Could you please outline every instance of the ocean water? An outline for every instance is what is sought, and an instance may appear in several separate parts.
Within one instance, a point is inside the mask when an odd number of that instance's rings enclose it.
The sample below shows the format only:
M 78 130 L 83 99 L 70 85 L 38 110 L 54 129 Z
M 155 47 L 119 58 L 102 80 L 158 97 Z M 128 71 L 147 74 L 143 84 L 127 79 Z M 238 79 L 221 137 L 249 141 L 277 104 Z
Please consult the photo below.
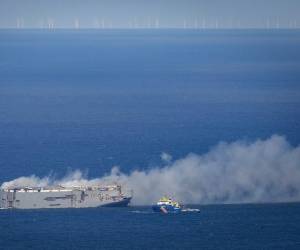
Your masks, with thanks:
M 41 31 L 31 30 L 21 31 L 1 30 L 0 35 L 0 182 L 33 174 L 44 176 L 52 172 L 60 176 L 65 175 L 68 169 L 80 169 L 88 172 L 91 177 L 101 175 L 117 165 L 125 172 L 134 169 L 150 168 L 160 163 L 160 152 L 167 152 L 177 159 L 186 156 L 189 152 L 204 153 L 220 141 L 231 142 L 242 139 L 254 140 L 258 138 L 265 139 L 274 134 L 284 135 L 293 146 L 300 143 L 300 70 L 300 31 L 157 31 L 153 30 L 137 31 L 110 30 L 104 31 Z
M 300 227 L 300 204 L 254 204 L 252 205 L 224 205 L 196 206 L 201 209 L 199 213 L 188 212 L 179 214 L 160 214 L 152 212 L 150 207 L 118 208 L 76 209 L 16 211 L 0 211 L 0 243 L 1 249 L 213 249 L 299 249 L 300 245 L 299 231 Z
M 39 31 L 35 30 L 0 30 L 0 183 L 22 176 L 36 175 L 42 177 L 51 174 L 60 178 L 70 171 L 77 169 L 87 173 L 91 179 L 109 172 L 113 166 L 119 166 L 125 174 L 136 169 L 145 170 L 162 165 L 161 153 L 166 152 L 177 160 L 191 153 L 204 154 L 221 141 L 232 142 L 239 140 L 254 141 L 259 138 L 266 139 L 275 134 L 283 135 L 294 148 L 300 143 L 300 32 L 289 30 L 240 30 L 228 31 L 210 30 L 204 31 L 188 30 L 72 30 Z M 150 213 L 150 207 L 135 207 L 120 209 L 55 210 L 35 211 L 0 211 L 0 248 L 9 249 L 80 249 L 114 249 L 122 247 L 129 249 L 151 248 L 156 249 L 299 249 L 299 204 L 282 204 L 200 206 L 201 212 L 167 216 Z

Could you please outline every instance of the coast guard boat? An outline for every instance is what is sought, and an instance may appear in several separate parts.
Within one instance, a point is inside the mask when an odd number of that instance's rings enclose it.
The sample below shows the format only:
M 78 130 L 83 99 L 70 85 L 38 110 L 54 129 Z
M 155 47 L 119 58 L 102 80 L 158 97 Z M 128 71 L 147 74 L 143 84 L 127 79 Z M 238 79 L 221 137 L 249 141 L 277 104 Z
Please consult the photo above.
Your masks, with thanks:
M 157 204 L 152 206 L 153 211 L 157 212 L 166 213 L 177 213 L 181 212 L 182 208 L 182 206 L 177 202 L 172 200 L 171 198 L 165 196 L 163 197 L 156 203 Z

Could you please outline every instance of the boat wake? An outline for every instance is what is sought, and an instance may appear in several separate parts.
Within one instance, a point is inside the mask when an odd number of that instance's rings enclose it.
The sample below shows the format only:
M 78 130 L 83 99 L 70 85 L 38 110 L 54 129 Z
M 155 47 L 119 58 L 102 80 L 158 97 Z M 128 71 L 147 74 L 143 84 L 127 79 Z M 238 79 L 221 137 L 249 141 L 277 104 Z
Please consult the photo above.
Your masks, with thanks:
M 192 212 L 199 213 L 200 211 L 200 209 L 199 209 L 185 208 L 187 209 L 182 209 L 181 212 Z
M 143 214 L 152 214 L 155 212 L 151 211 L 147 211 L 135 210 L 134 211 L 130 211 L 130 213 Z

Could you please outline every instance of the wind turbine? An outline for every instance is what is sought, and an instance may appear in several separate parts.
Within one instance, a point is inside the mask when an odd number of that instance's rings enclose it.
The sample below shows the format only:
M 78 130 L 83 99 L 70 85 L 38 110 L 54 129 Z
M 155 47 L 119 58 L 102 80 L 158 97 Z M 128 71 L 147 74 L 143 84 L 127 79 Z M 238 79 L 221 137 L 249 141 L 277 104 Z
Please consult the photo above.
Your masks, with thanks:
M 77 18 L 74 20 L 74 25 L 75 29 L 79 29 L 80 26 L 79 21 Z
M 38 25 L 38 26 L 40 29 L 44 29 L 44 21 L 43 19 L 39 20 Z
M 237 20 L 236 26 L 237 24 L 237 29 L 241 29 L 241 21 L 239 20 Z
M 215 24 L 215 28 L 218 29 L 219 28 L 219 24 L 218 19 L 216 19 Z
M 197 17 L 194 21 L 194 28 L 197 29 L 198 29 L 198 21 Z
M 234 20 L 232 18 L 229 20 L 229 24 L 228 29 L 233 29 L 234 27 Z
M 151 28 L 151 22 L 150 18 L 148 18 L 147 23 L 147 28 Z
M 279 29 L 280 28 L 280 24 L 278 19 L 276 19 L 276 29 Z
M 18 29 L 21 28 L 21 23 L 19 18 L 17 18 L 17 27 Z
M 137 29 L 138 28 L 138 24 L 137 19 L 135 16 L 133 24 L 133 28 Z
M 156 20 L 156 28 L 160 28 L 160 25 L 158 17 Z
M 267 23 L 267 29 L 270 29 L 270 20 L 268 18 Z
M 24 28 L 24 22 L 23 18 L 17 18 L 17 28 L 20 28 L 18 29 L 23 28 Z
M 48 29 L 53 29 L 54 27 L 54 21 L 52 19 L 48 18 Z
M 206 29 L 206 22 L 205 18 L 203 18 L 202 23 L 202 28 L 205 29 Z
M 183 24 L 183 28 L 186 29 L 187 27 L 187 23 L 185 19 L 184 18 Z
M 100 27 L 99 22 L 98 18 L 95 18 L 94 21 L 94 28 L 99 29 L 99 25 Z

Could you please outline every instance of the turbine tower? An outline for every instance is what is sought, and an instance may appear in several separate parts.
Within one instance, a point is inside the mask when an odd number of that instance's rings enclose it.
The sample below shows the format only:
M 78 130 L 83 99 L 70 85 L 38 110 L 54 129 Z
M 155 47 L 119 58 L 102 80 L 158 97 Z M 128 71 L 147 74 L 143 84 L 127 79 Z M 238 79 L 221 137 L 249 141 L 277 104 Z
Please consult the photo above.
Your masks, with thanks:
M 21 23 L 19 18 L 17 18 L 17 27 L 18 29 L 21 28 Z
M 198 29 L 198 19 L 195 19 L 194 24 L 194 28 L 197 29 Z
M 276 19 L 276 29 L 279 29 L 280 28 L 280 24 L 278 19 Z
M 48 23 L 47 21 L 48 25 L 48 29 L 53 29 L 54 27 L 54 21 L 52 19 L 48 18 Z
M 206 29 L 206 22 L 205 18 L 203 18 L 202 23 L 202 28 L 205 29 Z
M 44 20 L 42 18 L 39 23 L 39 28 L 42 29 L 44 28 Z
M 218 19 L 216 19 L 215 24 L 215 28 L 218 29 L 219 28 L 219 24 Z
M 24 28 L 24 22 L 23 18 L 17 18 L 17 24 L 16 24 L 18 29 L 23 28 Z
M 147 28 L 151 28 L 151 22 L 150 18 L 148 18 L 147 23 Z
M 95 18 L 94 21 L 94 27 L 95 29 L 99 29 L 99 27 L 100 27 L 98 18 Z
M 267 29 L 270 29 L 271 24 L 270 26 L 270 20 L 268 18 L 267 23 Z
M 156 28 L 159 28 L 160 24 L 159 23 L 159 19 L 157 17 L 156 21 L 156 25 L 155 23 Z
M 79 21 L 78 19 L 75 19 L 74 24 L 75 29 L 79 29 L 80 26 Z
M 135 16 L 133 24 L 133 28 L 137 29 L 138 28 L 138 24 L 137 19 Z

